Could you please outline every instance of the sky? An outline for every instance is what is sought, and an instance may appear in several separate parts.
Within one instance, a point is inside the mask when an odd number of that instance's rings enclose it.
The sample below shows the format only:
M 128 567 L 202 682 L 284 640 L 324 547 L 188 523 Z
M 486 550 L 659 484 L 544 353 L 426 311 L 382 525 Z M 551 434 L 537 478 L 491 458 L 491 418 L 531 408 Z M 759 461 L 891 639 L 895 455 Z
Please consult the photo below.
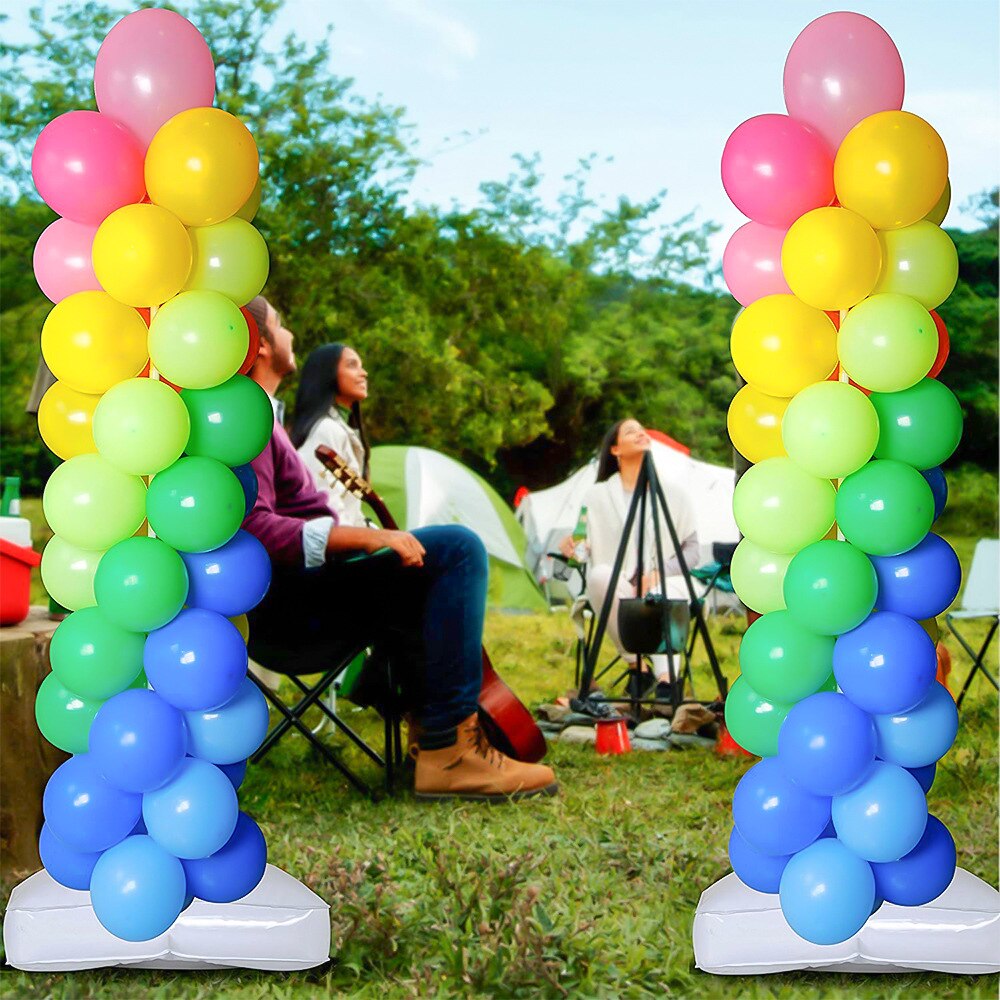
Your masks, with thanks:
M 719 178 L 719 159 L 727 137 L 740 122 L 759 113 L 784 112 L 781 68 L 798 31 L 816 17 L 840 7 L 809 0 L 310 0 L 288 0 L 275 29 L 275 42 L 288 31 L 309 40 L 333 23 L 331 70 L 354 79 L 359 94 L 405 108 L 426 164 L 418 172 L 410 198 L 442 206 L 475 204 L 480 182 L 508 176 L 514 153 L 542 154 L 543 198 L 554 204 L 566 175 L 587 154 L 598 153 L 590 190 L 610 207 L 621 194 L 640 201 L 668 188 L 661 218 L 669 221 L 697 208 L 699 220 L 714 220 L 724 227 L 712 245 L 718 259 L 729 235 L 745 220 L 727 199 Z M 946 225 L 975 229 L 976 221 L 959 210 L 969 196 L 997 184 L 1000 159 L 1000 6 L 993 0 L 874 0 L 849 7 L 878 21 L 895 41 L 907 73 L 904 109 L 925 117 L 940 133 L 950 154 L 953 201 Z M 30 3 L 14 0 L 10 29 L 16 31 Z

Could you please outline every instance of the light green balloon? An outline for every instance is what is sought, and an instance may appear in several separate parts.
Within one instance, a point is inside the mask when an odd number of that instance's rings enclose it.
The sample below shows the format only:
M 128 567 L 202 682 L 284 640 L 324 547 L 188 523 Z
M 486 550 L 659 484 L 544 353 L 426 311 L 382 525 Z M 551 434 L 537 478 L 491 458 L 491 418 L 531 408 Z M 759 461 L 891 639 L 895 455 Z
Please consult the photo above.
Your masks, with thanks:
M 745 537 L 737 547 L 732 558 L 730 576 L 736 594 L 748 608 L 762 614 L 784 609 L 783 580 L 794 553 L 775 553 L 764 549 L 749 539 Z
M 781 428 L 782 441 L 789 458 L 815 477 L 827 479 L 842 478 L 856 471 L 872 457 L 879 437 L 879 421 L 874 407 L 862 391 L 846 382 L 823 381 L 813 384 L 800 391 L 790 402 L 783 416 Z
M 882 271 L 873 293 L 893 292 L 912 297 L 928 310 L 937 308 L 949 297 L 957 282 L 959 265 L 956 247 L 948 234 L 931 221 L 921 221 L 912 225 L 895 230 L 877 232 L 883 258 Z
M 52 536 L 43 552 L 40 569 L 43 584 L 48 594 L 62 607 L 72 611 L 76 611 L 97 605 L 94 590 L 94 579 L 103 551 L 93 551 L 79 547 L 58 536 Z
M 788 457 L 775 457 L 756 464 L 743 475 L 734 491 L 733 506 L 736 522 L 743 534 L 764 549 L 777 553 L 793 553 L 825 536 L 834 523 L 835 492 L 831 482 L 809 474 Z
M 769 701 L 752 688 L 741 674 L 730 689 L 725 702 L 725 720 L 726 726 L 734 740 L 749 753 L 762 757 L 775 756 L 778 751 L 778 733 L 792 705 Z
M 189 233 L 193 250 L 192 265 L 185 288 L 189 290 L 212 290 L 227 296 L 238 306 L 244 305 L 260 293 L 267 279 L 269 268 L 267 245 L 258 230 L 243 218 L 235 216 L 216 225 L 190 228 Z
M 189 413 L 178 393 L 163 382 L 148 378 L 134 378 L 120 382 L 105 393 L 96 407 L 93 419 L 93 435 L 99 453 L 121 471 L 138 476 L 154 475 L 171 465 L 181 456 L 187 444 L 190 430 Z
M 856 383 L 871 390 L 881 392 L 898 392 L 910 387 L 928 374 L 936 358 L 939 340 L 937 329 L 927 309 L 910 296 L 893 293 L 884 293 L 870 296 L 850 310 L 842 322 L 838 335 L 838 353 L 842 367 Z
M 86 753 L 89 748 L 89 731 L 96 713 L 105 702 L 99 700 L 87 699 L 65 688 L 56 675 L 50 673 L 43 681 L 38 690 L 35 707 L 36 721 L 43 736 L 47 741 L 67 753 L 76 754 Z
M 104 550 L 135 533 L 145 518 L 146 486 L 139 477 L 122 472 L 99 454 L 90 453 L 76 456 L 61 464 L 50 476 L 43 494 L 43 510 L 47 523 L 54 533 L 72 544 L 91 551 Z

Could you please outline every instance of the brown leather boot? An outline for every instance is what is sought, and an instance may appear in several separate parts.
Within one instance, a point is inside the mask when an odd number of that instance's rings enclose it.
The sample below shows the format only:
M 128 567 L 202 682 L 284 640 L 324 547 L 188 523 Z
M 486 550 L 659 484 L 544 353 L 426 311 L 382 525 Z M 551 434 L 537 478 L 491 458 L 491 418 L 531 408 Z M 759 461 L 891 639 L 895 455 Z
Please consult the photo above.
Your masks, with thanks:
M 456 727 L 455 743 L 440 749 L 418 748 L 416 760 L 415 790 L 417 798 L 430 800 L 459 799 L 478 801 L 500 802 L 540 795 L 553 796 L 559 790 L 554 773 L 547 765 L 522 763 L 509 758 L 491 745 L 480 727 L 477 714 L 473 713 Z

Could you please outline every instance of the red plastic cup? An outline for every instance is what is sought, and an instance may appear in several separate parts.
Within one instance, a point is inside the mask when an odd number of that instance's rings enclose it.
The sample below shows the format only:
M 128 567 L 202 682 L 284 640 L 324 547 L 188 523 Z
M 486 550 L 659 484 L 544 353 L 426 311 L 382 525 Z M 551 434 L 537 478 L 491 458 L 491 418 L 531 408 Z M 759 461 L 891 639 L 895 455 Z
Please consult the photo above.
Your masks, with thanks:
M 626 719 L 599 719 L 596 724 L 596 750 L 599 754 L 610 755 L 616 755 L 630 752 L 631 748 Z

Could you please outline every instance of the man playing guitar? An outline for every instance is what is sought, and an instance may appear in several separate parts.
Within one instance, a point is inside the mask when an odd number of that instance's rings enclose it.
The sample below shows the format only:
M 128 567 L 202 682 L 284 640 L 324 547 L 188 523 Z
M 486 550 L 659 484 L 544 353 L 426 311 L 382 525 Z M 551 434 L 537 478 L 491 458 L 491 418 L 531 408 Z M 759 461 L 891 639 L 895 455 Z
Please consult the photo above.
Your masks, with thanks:
M 277 418 L 268 445 L 252 464 L 260 485 L 257 500 L 243 526 L 263 543 L 271 558 L 273 574 L 270 592 L 254 612 L 252 627 L 295 635 L 305 644 L 333 630 L 344 635 L 385 637 L 416 681 L 417 703 L 413 707 L 420 729 L 416 753 L 415 788 L 418 798 L 496 800 L 555 794 L 558 787 L 550 767 L 516 761 L 493 747 L 479 725 L 477 701 L 482 679 L 481 637 L 485 613 L 487 558 L 481 540 L 464 526 L 437 526 L 405 532 L 341 524 Z M 292 335 L 272 306 L 260 296 L 248 305 L 261 333 L 261 351 L 250 375 L 273 398 L 282 378 L 296 370 Z M 344 558 L 361 552 L 363 558 Z

